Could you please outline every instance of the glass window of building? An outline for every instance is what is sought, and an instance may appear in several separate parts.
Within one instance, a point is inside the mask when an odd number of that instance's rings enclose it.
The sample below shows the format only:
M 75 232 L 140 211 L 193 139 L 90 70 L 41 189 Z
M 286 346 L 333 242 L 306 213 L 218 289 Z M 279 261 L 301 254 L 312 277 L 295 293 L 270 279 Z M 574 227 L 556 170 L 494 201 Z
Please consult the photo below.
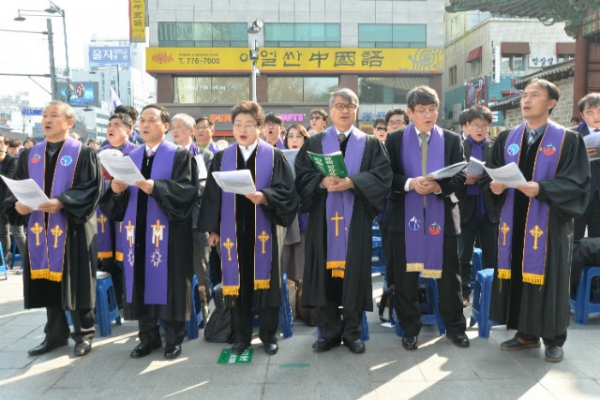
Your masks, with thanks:
M 406 96 L 409 91 L 415 87 L 422 85 L 433 86 L 433 78 L 429 76 L 400 76 L 396 77 L 374 76 L 359 76 L 358 80 L 359 94 L 358 92 L 360 104 L 402 104 L 406 103 Z
M 339 77 L 278 77 L 268 76 L 268 97 L 269 103 L 310 103 L 329 102 L 330 93 L 339 87 Z
M 204 23 L 182 22 L 158 22 L 159 44 L 160 47 L 247 47 L 247 25 L 244 23 Z
M 526 70 L 526 65 L 527 55 L 523 54 L 516 54 L 512 55 L 503 55 L 501 59 L 501 71 L 521 72 Z
M 359 41 L 358 43 L 359 47 L 405 48 L 419 48 L 426 47 L 427 43 L 427 24 L 359 24 L 358 37 Z
M 341 41 L 340 24 L 310 23 L 266 23 L 264 29 L 265 47 L 341 47 Z
M 198 103 L 221 104 L 234 104 L 249 97 L 249 78 L 246 76 L 241 77 L 225 76 L 199 77 L 174 77 L 174 103 Z

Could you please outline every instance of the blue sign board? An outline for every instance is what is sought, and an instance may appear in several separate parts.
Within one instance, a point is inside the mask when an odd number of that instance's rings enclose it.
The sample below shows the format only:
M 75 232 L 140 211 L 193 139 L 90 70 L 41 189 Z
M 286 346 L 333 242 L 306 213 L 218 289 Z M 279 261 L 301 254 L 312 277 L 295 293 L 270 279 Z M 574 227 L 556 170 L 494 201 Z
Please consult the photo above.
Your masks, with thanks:
M 90 69 L 101 67 L 107 67 L 119 65 L 121 67 L 131 67 L 131 52 L 129 46 L 89 46 L 89 61 Z
M 43 112 L 43 109 L 39 108 L 35 109 L 29 108 L 31 109 L 22 109 L 21 111 L 21 115 L 24 116 L 41 116 Z

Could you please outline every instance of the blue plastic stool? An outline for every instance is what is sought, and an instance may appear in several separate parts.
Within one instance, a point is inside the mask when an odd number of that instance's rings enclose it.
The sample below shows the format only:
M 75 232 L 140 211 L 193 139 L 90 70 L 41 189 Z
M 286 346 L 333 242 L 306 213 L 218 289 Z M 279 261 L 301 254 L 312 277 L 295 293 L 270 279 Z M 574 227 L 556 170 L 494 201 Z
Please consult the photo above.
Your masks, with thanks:
M 96 287 L 96 292 L 95 321 L 99 328 L 101 337 L 111 336 L 112 332 L 111 326 L 113 320 L 119 325 L 121 325 L 121 319 L 118 308 L 116 296 L 111 275 L 106 272 L 98 271 L 96 275 L 97 282 Z
M 384 275 L 386 271 L 385 262 L 384 249 L 383 251 L 382 241 L 381 237 L 372 236 L 372 256 L 371 260 L 372 268 L 372 273 Z
M 198 280 L 196 275 L 194 273 L 192 284 L 192 308 L 190 318 L 190 320 L 186 321 L 185 327 L 186 333 L 188 340 L 196 340 L 199 336 L 198 330 L 200 325 L 203 323 L 203 319 L 202 310 L 200 306 L 200 301 L 198 289 Z
M 360 339 L 364 341 L 368 341 L 370 339 L 369 330 L 366 311 L 364 311 L 360 326 L 361 328 L 361 335 Z M 322 339 L 322 336 L 319 329 L 317 324 L 317 339 Z M 341 315 L 343 313 L 343 309 L 341 307 L 339 310 Z
M 423 325 L 437 325 L 440 335 L 444 335 L 446 331 L 445 325 L 441 317 L 439 310 L 439 298 L 436 279 L 432 278 L 424 278 L 420 276 L 418 283 L 419 286 L 425 286 L 427 290 L 427 301 L 428 302 L 421 304 L 421 320 Z M 396 335 L 402 337 L 404 332 L 399 323 L 396 312 L 395 304 L 394 303 L 393 319 L 393 323 L 396 327 Z
M 379 225 L 377 221 L 373 221 L 372 230 L 372 236 L 379 237 L 381 237 Z
M 289 297 L 289 293 L 287 279 L 287 274 L 283 272 L 282 281 L 282 285 L 281 289 L 282 297 L 282 303 L 280 308 L 279 327 L 282 331 L 284 340 L 293 336 L 293 317 L 291 305 Z
M 596 314 L 600 313 L 600 303 L 594 303 L 590 302 L 591 286 L 592 278 L 596 277 L 600 277 L 600 266 L 585 266 L 582 272 L 577 288 L 576 300 L 571 299 L 571 307 L 575 313 L 575 319 L 574 317 L 575 323 L 587 325 L 589 314 Z
M 10 266 L 10 269 L 14 269 L 13 268 L 16 262 L 22 262 L 22 255 L 19 253 L 17 253 L 18 249 L 16 239 L 13 238 L 11 233 L 12 247 L 12 254 Z
M 489 338 L 490 331 L 492 326 L 500 325 L 498 323 L 489 319 L 489 314 L 494 273 L 494 269 L 484 269 L 477 273 L 476 281 L 474 287 L 474 298 L 472 308 L 472 316 L 470 322 L 470 326 L 473 326 L 476 322 L 478 325 L 478 331 L 479 337 L 485 338 Z
M 0 246 L 0 259 L 1 257 L 0 264 L 0 274 L 4 274 L 5 280 L 7 280 L 8 279 L 6 262 L 4 256 L 4 255 L 1 243 Z
M 473 252 L 472 263 L 472 270 L 471 287 L 472 289 L 475 285 L 477 274 L 477 273 L 483 269 L 482 266 L 482 250 L 479 248 L 475 247 Z

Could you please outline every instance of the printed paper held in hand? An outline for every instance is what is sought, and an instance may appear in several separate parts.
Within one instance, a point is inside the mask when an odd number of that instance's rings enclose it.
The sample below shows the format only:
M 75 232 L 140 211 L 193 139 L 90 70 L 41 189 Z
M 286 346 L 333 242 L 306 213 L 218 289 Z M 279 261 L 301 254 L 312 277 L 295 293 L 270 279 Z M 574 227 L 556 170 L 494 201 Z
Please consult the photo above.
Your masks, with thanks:
M 473 157 L 471 157 L 466 169 L 466 174 L 471 175 L 477 176 L 482 174 L 484 170 L 484 168 L 485 162 L 483 162 Z
M 294 177 L 295 179 L 295 170 L 294 166 L 296 157 L 299 151 L 300 150 L 295 149 L 293 150 L 282 150 L 282 151 L 286 157 L 291 170 Z
M 39 205 L 49 202 L 49 199 L 33 179 L 18 180 L 12 180 L 2 176 L 2 178 L 7 186 L 11 191 L 20 203 L 32 209 L 37 210 Z
M 587 149 L 595 149 L 596 151 L 596 156 L 592 157 L 590 157 L 590 161 L 594 161 L 600 159 L 600 133 L 591 133 L 583 138 Z
M 257 192 L 249 169 L 242 170 L 230 171 L 218 171 L 212 172 L 214 178 L 223 191 L 243 195 Z
M 468 162 L 464 161 L 443 168 L 427 174 L 426 177 L 434 178 L 436 180 L 452 177 L 464 169 Z
M 197 163 L 198 172 L 198 176 L 199 180 L 205 180 L 207 177 L 207 171 L 203 156 L 201 155 L 194 156 Z
M 100 157 L 100 161 L 107 171 L 112 177 L 121 181 L 133 187 L 137 181 L 144 181 L 146 180 L 135 165 L 130 157 L 124 156 L 119 157 L 117 156 L 109 156 L 105 157 Z
M 513 161 L 505 166 L 495 169 L 484 167 L 485 170 L 492 179 L 494 181 L 505 184 L 509 187 L 515 188 L 517 185 L 528 184 L 522 173 L 518 167 Z

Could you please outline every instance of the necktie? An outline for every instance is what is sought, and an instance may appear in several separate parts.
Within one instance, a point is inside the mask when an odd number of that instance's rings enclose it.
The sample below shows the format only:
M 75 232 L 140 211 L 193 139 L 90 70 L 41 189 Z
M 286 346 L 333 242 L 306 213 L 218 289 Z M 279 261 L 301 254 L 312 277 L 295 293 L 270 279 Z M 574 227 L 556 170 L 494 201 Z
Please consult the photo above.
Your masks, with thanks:
M 533 145 L 535 142 L 537 138 L 537 132 L 533 130 L 531 130 L 530 132 L 529 130 L 528 142 L 529 146 Z
M 593 130 L 595 133 L 600 132 L 600 128 L 597 128 Z
M 428 148 L 428 144 L 427 140 L 428 136 L 427 133 L 419 133 L 419 137 L 421 138 L 421 159 L 422 175 L 425 176 L 427 172 L 427 162 Z
M 154 150 L 150 148 L 149 147 L 146 151 L 146 153 L 148 158 L 152 156 L 153 154 L 154 156 Z
M 339 143 L 342 143 L 346 138 L 345 134 L 343 133 L 339 133 L 338 136 Z

